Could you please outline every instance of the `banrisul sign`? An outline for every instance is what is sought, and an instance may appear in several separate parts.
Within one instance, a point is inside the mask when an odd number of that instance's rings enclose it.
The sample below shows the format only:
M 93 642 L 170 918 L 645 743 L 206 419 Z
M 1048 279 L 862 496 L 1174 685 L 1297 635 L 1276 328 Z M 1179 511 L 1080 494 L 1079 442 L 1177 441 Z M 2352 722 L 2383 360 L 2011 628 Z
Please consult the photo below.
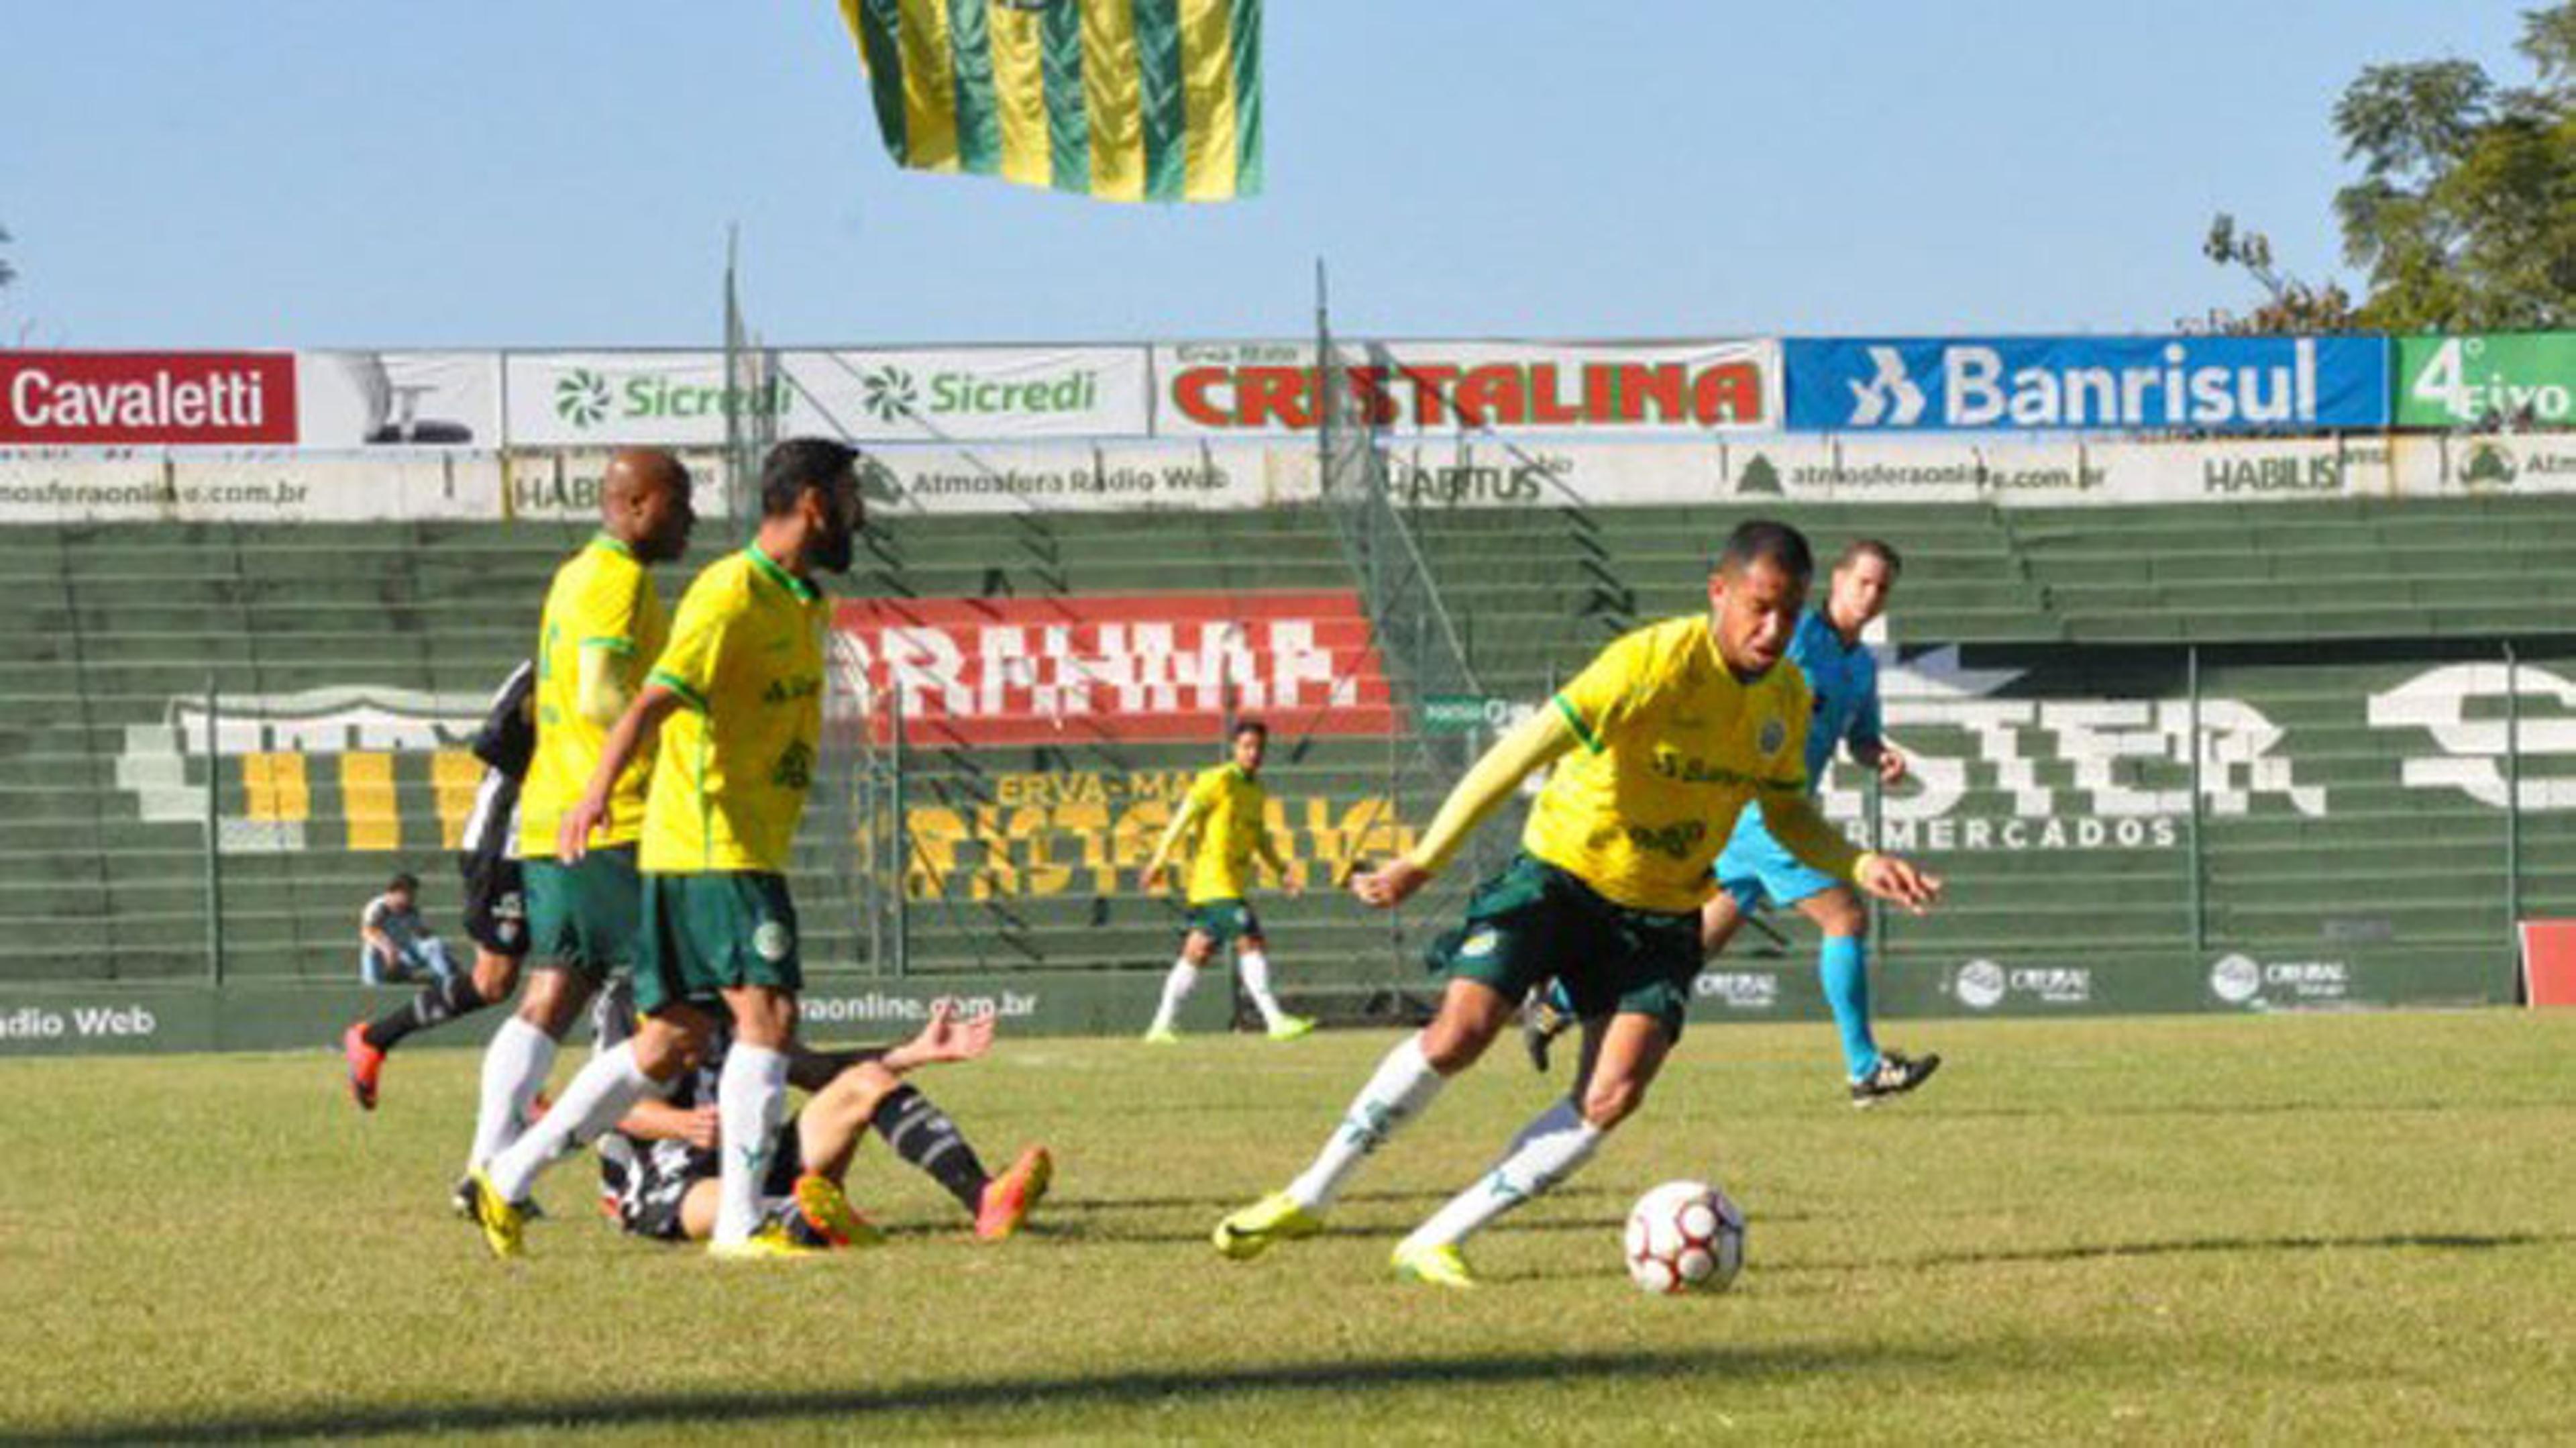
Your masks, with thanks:
M 2394 338 L 2397 390 L 2393 420 L 2399 426 L 2428 428 L 2562 426 L 2576 419 L 2576 333 L 2529 333 L 2440 337 L 2418 336 Z
M 1788 423 L 1793 430 L 1851 433 L 1957 430 L 2116 431 L 2184 429 L 2213 432 L 2380 427 L 2389 420 L 2388 345 L 2381 337 L 2165 337 L 1792 340 L 1784 344 Z

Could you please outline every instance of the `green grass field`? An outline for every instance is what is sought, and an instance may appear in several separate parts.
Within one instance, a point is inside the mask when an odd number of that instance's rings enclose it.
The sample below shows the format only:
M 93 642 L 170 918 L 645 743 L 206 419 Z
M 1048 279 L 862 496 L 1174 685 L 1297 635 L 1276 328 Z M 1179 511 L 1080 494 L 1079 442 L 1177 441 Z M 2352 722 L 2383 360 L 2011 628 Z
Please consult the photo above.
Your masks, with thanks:
M 1645 1111 L 1580 1178 L 1476 1243 L 1484 1292 L 1440 1295 L 1385 1276 L 1393 1238 L 1479 1169 L 1546 1089 L 1501 1049 L 1368 1168 L 1327 1236 L 1236 1265 L 1206 1245 L 1216 1216 L 1294 1173 L 1390 1036 L 1198 1040 L 1161 1051 L 1115 1041 L 1004 1040 L 993 1059 L 921 1077 L 997 1163 L 1025 1139 L 1055 1146 L 1059 1186 L 1028 1237 L 977 1246 L 951 1204 L 871 1142 L 852 1193 L 896 1233 L 888 1248 L 804 1263 L 728 1264 L 621 1238 L 585 1209 L 593 1176 L 567 1163 L 548 1182 L 528 1261 L 500 1265 L 444 1206 L 471 1112 L 472 1053 L 424 1048 L 394 1059 L 382 1110 L 362 1117 L 341 1094 L 336 1055 L 0 1062 L 11 1113 L 0 1196 L 0 1435 L 171 1440 L 312 1434 L 674 1437 L 736 1428 L 755 1441 L 962 1435 L 1304 1439 L 2312 1440 L 2576 1434 L 2575 1016 L 2481 1014 L 1922 1024 L 1892 1034 L 1951 1060 L 1921 1097 L 1866 1115 L 1844 1105 L 1823 1027 L 1701 1027 Z M 1651 1300 L 1627 1284 L 1616 1240 L 1627 1202 L 1651 1183 L 1714 1169 L 1752 1216 L 1749 1266 L 1731 1294 Z

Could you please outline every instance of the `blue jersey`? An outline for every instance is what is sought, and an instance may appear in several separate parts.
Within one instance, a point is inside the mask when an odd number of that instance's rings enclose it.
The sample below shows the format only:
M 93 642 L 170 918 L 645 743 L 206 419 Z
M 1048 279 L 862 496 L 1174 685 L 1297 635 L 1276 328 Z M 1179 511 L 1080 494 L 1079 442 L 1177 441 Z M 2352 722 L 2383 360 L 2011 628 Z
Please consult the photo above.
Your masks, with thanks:
M 1846 647 L 1820 608 L 1802 615 L 1786 655 L 1805 675 L 1815 703 L 1807 736 L 1805 764 L 1810 792 L 1820 790 L 1825 769 L 1843 743 L 1863 746 L 1880 742 L 1882 732 L 1876 661 L 1866 643 Z

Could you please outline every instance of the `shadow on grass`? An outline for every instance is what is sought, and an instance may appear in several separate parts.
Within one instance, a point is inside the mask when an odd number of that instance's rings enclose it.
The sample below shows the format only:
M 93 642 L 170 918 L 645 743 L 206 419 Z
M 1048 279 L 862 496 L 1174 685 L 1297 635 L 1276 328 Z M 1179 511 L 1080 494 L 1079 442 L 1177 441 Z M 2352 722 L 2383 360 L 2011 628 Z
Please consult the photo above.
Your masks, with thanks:
M 2451 1251 L 2480 1251 L 2528 1246 L 2564 1244 L 2576 1240 L 2576 1235 L 2528 1233 L 2474 1234 L 2427 1232 L 2344 1237 L 2316 1235 L 2232 1236 L 1932 1253 L 1891 1259 L 1815 1260 L 1781 1264 L 1768 1271 L 1845 1273 L 1860 1270 L 1917 1269 L 1997 1264 L 2069 1262 L 2193 1254 L 2282 1253 L 2424 1249 Z
M 1936 1368 L 1966 1359 L 1967 1349 L 1918 1350 L 1834 1343 L 1790 1348 L 1710 1348 L 1461 1357 L 1362 1358 L 1344 1362 L 1287 1363 L 1205 1371 L 1158 1370 L 796 1390 L 651 1393 L 619 1398 L 593 1396 L 537 1397 L 444 1404 L 313 1407 L 209 1417 L 116 1420 L 49 1431 L 40 1439 L 0 1431 L 0 1442 L 99 1443 L 200 1443 L 317 1435 L 340 1437 L 571 1428 L 726 1426 L 740 1429 L 766 1421 L 826 1416 L 855 1419 L 904 1413 L 1017 1414 L 1030 1410 L 1145 1409 L 1178 1399 L 1201 1411 L 1225 1396 L 1285 1393 L 1338 1395 L 1407 1388 L 1481 1388 L 1523 1383 L 1558 1386 L 1573 1380 L 1609 1384 L 1723 1373 L 1731 1379 Z

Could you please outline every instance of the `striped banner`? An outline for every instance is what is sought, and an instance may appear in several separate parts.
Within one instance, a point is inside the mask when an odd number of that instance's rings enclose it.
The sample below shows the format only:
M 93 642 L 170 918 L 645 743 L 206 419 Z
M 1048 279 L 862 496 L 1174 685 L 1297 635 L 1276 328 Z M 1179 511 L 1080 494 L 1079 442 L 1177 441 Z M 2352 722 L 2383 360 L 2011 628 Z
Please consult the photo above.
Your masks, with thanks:
M 981 175 L 1115 201 L 1220 201 L 1259 193 L 1262 182 L 1260 51 L 1261 0 L 839 0 L 871 83 L 874 107 L 889 154 L 906 169 Z

